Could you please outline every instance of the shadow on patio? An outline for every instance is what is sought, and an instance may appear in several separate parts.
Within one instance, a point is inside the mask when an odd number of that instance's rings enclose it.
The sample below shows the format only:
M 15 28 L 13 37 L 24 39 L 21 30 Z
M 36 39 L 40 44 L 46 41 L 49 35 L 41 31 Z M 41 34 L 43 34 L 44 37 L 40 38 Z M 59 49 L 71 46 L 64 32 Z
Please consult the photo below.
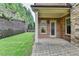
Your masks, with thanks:
M 61 56 L 59 55 L 66 56 L 72 56 L 77 55 L 75 56 L 79 55 L 79 51 L 78 53 L 79 49 L 78 47 L 76 47 L 67 41 L 66 41 L 63 39 L 57 38 L 51 39 L 47 38 L 49 39 L 45 38 L 47 39 L 39 39 L 38 43 L 35 43 L 33 47 L 32 55 L 35 56 Z

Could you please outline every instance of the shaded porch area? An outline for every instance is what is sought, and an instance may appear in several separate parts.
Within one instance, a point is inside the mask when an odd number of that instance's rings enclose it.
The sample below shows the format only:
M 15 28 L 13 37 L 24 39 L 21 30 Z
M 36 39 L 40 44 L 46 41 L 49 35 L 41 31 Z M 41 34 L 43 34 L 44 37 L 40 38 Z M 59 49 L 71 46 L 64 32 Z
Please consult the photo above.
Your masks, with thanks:
M 55 38 L 51 39 L 49 38 L 45 38 L 43 39 L 39 39 L 38 43 L 35 43 L 33 47 L 32 56 L 79 56 L 79 48 L 77 47 L 76 47 L 67 41 L 64 40 L 59 38 Z
M 40 38 L 41 39 L 46 38 L 51 38 L 49 39 L 54 38 L 59 38 L 64 39 L 70 42 L 71 40 L 71 25 L 70 14 L 70 10 L 71 6 L 68 5 L 70 4 L 59 4 L 53 5 L 55 4 L 48 4 L 50 5 L 46 4 L 41 4 L 37 3 L 31 6 L 32 8 L 35 13 L 35 42 L 38 42 Z

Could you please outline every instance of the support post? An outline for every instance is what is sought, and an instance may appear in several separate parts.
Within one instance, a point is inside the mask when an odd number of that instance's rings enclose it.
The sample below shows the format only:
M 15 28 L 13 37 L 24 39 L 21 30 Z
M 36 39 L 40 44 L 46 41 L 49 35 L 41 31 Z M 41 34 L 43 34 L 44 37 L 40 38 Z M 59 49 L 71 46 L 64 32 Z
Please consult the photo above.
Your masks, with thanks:
M 38 11 L 35 11 L 35 43 L 39 42 L 38 41 Z

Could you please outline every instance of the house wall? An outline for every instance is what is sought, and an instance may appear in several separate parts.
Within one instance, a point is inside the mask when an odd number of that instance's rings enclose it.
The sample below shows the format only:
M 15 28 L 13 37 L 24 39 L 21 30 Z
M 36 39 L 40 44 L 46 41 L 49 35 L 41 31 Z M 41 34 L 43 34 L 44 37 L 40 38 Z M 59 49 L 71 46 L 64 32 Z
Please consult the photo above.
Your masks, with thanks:
M 45 18 L 39 18 L 38 21 L 39 19 L 38 24 L 38 29 L 39 27 L 38 32 L 38 38 L 49 38 L 50 36 L 50 23 L 47 23 L 47 33 L 45 34 L 41 34 L 40 31 L 40 21 L 43 20 L 48 20 L 46 21 L 50 22 L 49 19 Z
M 71 30 L 72 33 L 71 38 L 71 43 L 72 43 L 77 46 L 79 46 L 79 4 L 76 6 L 72 7 L 71 12 L 71 27 L 72 25 Z
M 39 18 L 38 21 L 39 19 L 38 24 L 39 24 L 38 27 L 39 28 L 38 31 L 38 38 L 53 38 L 51 37 L 50 36 L 50 21 L 55 20 L 56 22 L 56 37 L 61 37 L 60 33 L 61 35 L 60 23 L 60 19 L 56 18 L 58 19 L 48 18 Z M 41 34 L 40 31 L 40 21 L 43 20 L 47 20 L 47 33 L 45 34 Z
M 59 21 L 60 29 L 60 37 L 63 38 L 64 38 L 65 30 L 65 17 L 61 17 Z
M 70 42 L 71 40 L 71 35 L 66 34 L 65 30 L 66 32 L 65 22 L 67 17 L 69 17 L 69 15 L 67 15 L 65 16 L 60 18 L 60 34 L 61 36 L 60 37 Z
M 50 22 L 51 20 L 55 20 L 56 22 L 56 37 L 65 39 L 69 41 L 70 41 L 70 37 L 71 39 L 70 35 L 65 35 L 65 19 L 68 15 L 65 16 L 60 18 L 54 18 L 56 19 L 50 18 L 38 18 L 38 38 L 53 38 L 51 37 L 50 36 Z M 47 20 L 47 33 L 45 34 L 41 34 L 40 31 L 40 21 L 43 20 Z

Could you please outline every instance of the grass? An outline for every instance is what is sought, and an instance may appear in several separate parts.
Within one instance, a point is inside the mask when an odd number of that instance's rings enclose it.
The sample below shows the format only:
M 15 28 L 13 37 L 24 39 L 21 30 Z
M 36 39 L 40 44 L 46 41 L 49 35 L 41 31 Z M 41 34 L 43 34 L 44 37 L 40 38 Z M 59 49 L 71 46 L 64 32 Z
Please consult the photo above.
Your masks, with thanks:
M 1 39 L 0 42 L 0 56 L 25 56 L 28 55 L 26 56 L 31 55 L 32 51 L 33 39 L 33 37 L 34 33 L 30 32 L 26 32 L 28 33 L 24 33 L 13 36 Z

